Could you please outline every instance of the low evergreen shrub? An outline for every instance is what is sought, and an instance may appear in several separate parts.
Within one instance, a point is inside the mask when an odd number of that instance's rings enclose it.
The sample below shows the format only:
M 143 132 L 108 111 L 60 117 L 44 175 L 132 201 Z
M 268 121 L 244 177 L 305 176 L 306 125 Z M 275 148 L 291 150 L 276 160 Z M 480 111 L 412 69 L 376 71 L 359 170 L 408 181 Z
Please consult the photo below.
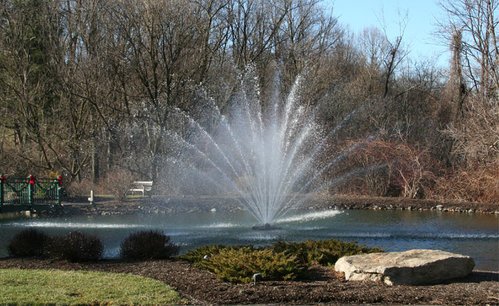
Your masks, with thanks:
M 251 282 L 254 274 L 259 273 L 263 280 L 291 280 L 297 278 L 306 268 L 295 256 L 286 254 L 281 252 L 279 253 L 267 248 L 263 249 L 255 249 L 251 247 L 224 247 L 222 248 L 217 248 L 218 253 L 214 253 L 208 258 L 196 262 L 196 266 L 201 267 L 213 272 L 222 280 L 237 283 L 246 283 Z
M 182 259 L 198 265 L 208 259 L 218 254 L 225 249 L 231 249 L 248 248 L 253 249 L 253 246 L 236 246 L 214 245 L 206 245 L 189 251 L 185 254 L 179 257 Z
M 310 240 L 303 242 L 288 242 L 280 241 L 273 244 L 272 249 L 276 252 L 283 252 L 289 255 L 296 256 L 300 262 L 309 266 L 316 264 L 329 266 L 330 265 L 334 265 L 340 257 L 368 253 L 379 252 L 383 252 L 383 250 L 376 248 L 371 248 L 352 242 L 347 242 L 331 239 L 329 240 L 320 240 L 316 241 Z
M 72 262 L 95 261 L 101 258 L 103 250 L 103 244 L 97 236 L 81 233 L 83 232 L 73 231 L 62 237 L 52 237 L 48 253 L 49 257 L 68 260 Z
M 166 259 L 178 254 L 179 247 L 170 242 L 170 237 L 158 231 L 140 231 L 129 235 L 121 244 L 120 254 L 122 258 L 132 260 L 164 259 Z
M 26 229 L 19 232 L 13 237 L 9 243 L 8 248 L 8 252 L 10 256 L 17 257 L 40 257 L 44 255 L 49 239 L 48 235 L 38 230 L 30 228 L 31 229 Z
M 237 283 L 246 283 L 251 281 L 254 274 L 259 273 L 263 280 L 292 280 L 303 275 L 311 265 L 334 265 L 340 257 L 365 253 L 382 252 L 379 248 L 370 248 L 351 242 L 344 242 L 337 240 L 311 241 L 301 242 L 289 242 L 279 241 L 268 247 L 262 248 L 255 248 L 251 246 L 232 246 L 214 245 L 204 246 L 188 252 L 180 258 L 190 262 L 197 267 L 209 270 L 214 273 L 222 280 Z

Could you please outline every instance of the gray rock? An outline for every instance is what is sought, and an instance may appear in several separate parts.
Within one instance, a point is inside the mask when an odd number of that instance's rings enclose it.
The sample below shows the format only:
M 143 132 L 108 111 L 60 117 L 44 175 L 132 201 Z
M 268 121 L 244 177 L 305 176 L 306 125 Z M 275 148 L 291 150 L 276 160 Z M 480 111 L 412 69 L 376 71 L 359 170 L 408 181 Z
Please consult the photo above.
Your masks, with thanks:
M 381 281 L 388 285 L 401 284 L 413 285 L 428 284 L 435 284 L 450 279 L 467 276 L 472 270 L 475 264 L 472 258 L 463 255 L 437 250 L 430 250 L 416 249 L 403 252 L 374 253 L 342 257 L 336 262 L 335 267 L 336 271 L 345 273 L 345 279 L 354 281 L 363 280 Z

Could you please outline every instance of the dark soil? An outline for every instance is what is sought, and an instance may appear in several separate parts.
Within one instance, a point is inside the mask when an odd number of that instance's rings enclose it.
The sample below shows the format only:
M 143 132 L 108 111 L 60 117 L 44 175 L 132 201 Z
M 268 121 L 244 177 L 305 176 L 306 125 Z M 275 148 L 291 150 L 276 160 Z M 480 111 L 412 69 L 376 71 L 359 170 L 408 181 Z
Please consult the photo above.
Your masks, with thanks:
M 55 261 L 32 259 L 0 259 L 0 268 L 30 268 L 45 269 L 90 270 L 137 274 L 162 281 L 176 289 L 190 304 L 315 304 L 319 303 L 340 304 L 380 303 L 385 304 L 457 304 L 461 305 L 492 304 L 499 304 L 499 272 L 484 272 L 476 271 L 466 278 L 444 284 L 423 286 L 387 286 L 381 283 L 365 282 L 346 282 L 342 275 L 336 274 L 332 268 L 316 267 L 311 272 L 311 279 L 304 281 L 265 281 L 255 284 L 233 284 L 222 282 L 209 272 L 195 268 L 191 264 L 181 261 L 157 261 L 135 262 L 103 261 L 95 263 L 70 263 L 63 261 Z

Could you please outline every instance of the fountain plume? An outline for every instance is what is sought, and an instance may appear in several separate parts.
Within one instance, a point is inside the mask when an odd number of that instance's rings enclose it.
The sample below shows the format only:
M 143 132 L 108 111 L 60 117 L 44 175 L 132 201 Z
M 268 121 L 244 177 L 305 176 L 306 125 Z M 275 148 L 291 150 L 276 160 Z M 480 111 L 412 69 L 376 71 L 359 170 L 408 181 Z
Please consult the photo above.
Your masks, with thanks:
M 328 171 L 344 160 L 363 144 L 355 144 L 332 156 L 324 156 L 332 137 L 350 120 L 354 113 L 350 113 L 334 128 L 326 134 L 317 124 L 315 118 L 317 108 L 307 112 L 300 101 L 301 91 L 304 80 L 303 76 L 297 77 L 286 98 L 281 97 L 280 75 L 276 74 L 272 86 L 272 92 L 268 95 L 271 101 L 262 101 L 257 79 L 253 68 L 249 68 L 240 80 L 240 86 L 226 107 L 227 111 L 224 115 L 213 99 L 208 98 L 206 92 L 199 93 L 200 103 L 204 108 L 205 115 L 214 117 L 203 120 L 211 124 L 204 126 L 185 111 L 175 108 L 171 110 L 171 119 L 183 133 L 169 133 L 171 143 L 184 148 L 178 156 L 169 160 L 192 169 L 218 189 L 232 195 L 260 224 L 272 224 L 276 218 L 284 216 L 289 210 L 302 204 L 303 198 L 296 195 L 308 194 L 357 174 L 358 170 L 338 178 L 329 184 L 320 184 L 320 178 Z M 262 102 L 266 102 L 266 113 L 262 112 Z

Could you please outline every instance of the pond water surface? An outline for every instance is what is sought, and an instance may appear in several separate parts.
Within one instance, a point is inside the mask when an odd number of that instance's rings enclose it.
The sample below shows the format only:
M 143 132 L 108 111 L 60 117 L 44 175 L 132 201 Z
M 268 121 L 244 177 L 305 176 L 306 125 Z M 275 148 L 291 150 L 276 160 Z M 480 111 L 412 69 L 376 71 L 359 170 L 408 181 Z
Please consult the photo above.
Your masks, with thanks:
M 118 255 L 121 241 L 132 232 L 151 229 L 159 230 L 172 237 L 173 242 L 181 246 L 181 252 L 206 244 L 251 244 L 260 246 L 269 244 L 280 239 L 288 241 L 301 241 L 309 239 L 329 239 L 333 238 L 346 241 L 354 241 L 372 247 L 380 247 L 387 251 L 398 251 L 418 248 L 437 249 L 469 255 L 476 261 L 476 269 L 499 271 L 499 217 L 495 215 L 402 211 L 370 211 L 358 210 L 338 211 L 332 210 L 320 212 L 305 212 L 279 220 L 277 224 L 279 228 L 271 231 L 256 231 L 251 229 L 255 222 L 244 212 L 223 213 L 219 212 L 197 212 L 168 215 L 93 216 L 82 216 L 0 220 L 0 257 L 7 256 L 7 245 L 11 238 L 20 230 L 31 227 L 40 229 L 52 235 L 61 234 L 76 230 L 97 235 L 102 239 L 105 247 L 104 257 L 114 257 Z

